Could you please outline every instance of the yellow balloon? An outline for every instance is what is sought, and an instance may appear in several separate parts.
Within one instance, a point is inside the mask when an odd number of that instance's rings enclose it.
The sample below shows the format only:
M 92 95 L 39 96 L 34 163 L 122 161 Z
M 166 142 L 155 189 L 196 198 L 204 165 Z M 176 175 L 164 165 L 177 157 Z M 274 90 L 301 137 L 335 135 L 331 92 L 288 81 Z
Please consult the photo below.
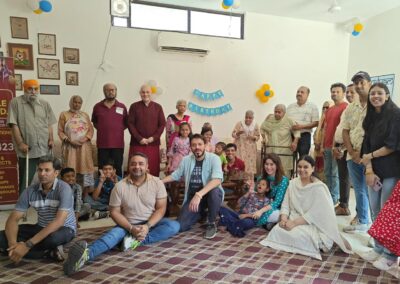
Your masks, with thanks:
M 268 97 L 264 96 L 260 98 L 261 102 L 265 103 L 268 102 Z
M 273 97 L 274 95 L 274 91 L 272 90 L 270 90 L 270 94 L 269 97 Z
M 261 89 L 259 89 L 256 93 L 257 96 L 260 97 L 260 98 L 264 96 L 264 91 Z
M 157 91 L 157 87 L 155 86 L 151 86 L 151 91 L 154 95 Z
M 270 85 L 268 84 L 264 84 L 262 87 L 262 88 L 265 92 L 265 90 L 270 90 Z
M 228 8 L 229 10 L 230 6 L 226 6 L 223 2 L 221 4 L 223 9 L 227 10 Z
M 37 14 L 41 14 L 43 11 L 41 9 L 37 9 L 33 11 L 35 12 L 33 13 Z
M 360 23 L 358 23 L 354 25 L 354 31 L 359 32 L 361 32 L 362 28 L 363 30 L 363 25 Z

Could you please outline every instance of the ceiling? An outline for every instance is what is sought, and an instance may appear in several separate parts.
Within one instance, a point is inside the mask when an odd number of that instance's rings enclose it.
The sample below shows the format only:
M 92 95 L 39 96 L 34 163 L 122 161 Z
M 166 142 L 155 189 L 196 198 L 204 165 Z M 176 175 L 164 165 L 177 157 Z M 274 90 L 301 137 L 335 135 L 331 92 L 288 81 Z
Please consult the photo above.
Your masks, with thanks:
M 336 0 L 337 4 L 341 7 L 341 11 L 334 13 L 327 12 L 335 0 L 240 0 L 241 4 L 239 9 L 233 9 L 234 12 L 251 12 L 302 19 L 334 23 L 342 23 L 350 20 L 354 18 L 359 18 L 362 22 L 369 18 L 380 14 L 393 8 L 400 7 L 400 0 Z M 141 0 L 147 2 L 155 2 L 182 6 L 186 6 L 206 9 L 226 11 L 221 8 L 222 0 Z

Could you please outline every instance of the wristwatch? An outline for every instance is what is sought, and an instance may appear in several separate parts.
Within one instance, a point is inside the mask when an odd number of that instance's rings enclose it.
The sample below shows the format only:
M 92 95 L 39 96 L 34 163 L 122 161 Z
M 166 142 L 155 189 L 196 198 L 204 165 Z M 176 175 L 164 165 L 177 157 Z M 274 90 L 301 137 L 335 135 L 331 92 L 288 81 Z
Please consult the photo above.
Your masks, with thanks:
M 25 242 L 26 247 L 30 249 L 34 246 L 34 245 L 31 240 L 29 240 Z

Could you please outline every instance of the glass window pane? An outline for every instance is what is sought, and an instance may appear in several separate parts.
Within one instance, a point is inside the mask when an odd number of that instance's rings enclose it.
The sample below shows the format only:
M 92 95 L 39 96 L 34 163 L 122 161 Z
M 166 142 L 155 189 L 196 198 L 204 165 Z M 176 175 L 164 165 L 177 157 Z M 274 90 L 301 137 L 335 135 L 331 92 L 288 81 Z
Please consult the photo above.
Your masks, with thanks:
M 141 4 L 132 3 L 131 8 L 131 27 L 142 28 L 161 30 L 181 31 L 188 32 L 188 12 L 185 10 L 162 7 L 153 6 Z
M 204 12 L 191 11 L 191 33 L 198 34 L 218 36 L 237 38 L 241 38 L 241 16 L 232 16 L 228 15 L 216 14 Z
M 113 26 L 123 27 L 127 27 L 128 23 L 128 19 L 127 18 L 113 17 Z

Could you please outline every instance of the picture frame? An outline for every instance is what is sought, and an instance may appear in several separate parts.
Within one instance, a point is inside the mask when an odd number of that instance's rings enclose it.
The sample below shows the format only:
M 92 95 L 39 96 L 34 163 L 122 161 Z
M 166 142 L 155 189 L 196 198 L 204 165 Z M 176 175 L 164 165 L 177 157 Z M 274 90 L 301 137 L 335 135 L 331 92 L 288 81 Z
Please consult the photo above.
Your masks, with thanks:
M 23 85 L 22 74 L 14 74 L 15 82 L 15 87 L 16 91 L 22 91 L 23 89 Z
M 80 62 L 79 49 L 75 48 L 68 48 L 64 47 L 63 50 L 63 59 L 64 63 L 75 64 L 79 64 Z
M 8 55 L 14 59 L 14 67 L 15 69 L 26 70 L 33 70 L 34 68 L 33 48 L 31 44 L 8 43 Z
M 37 59 L 37 70 L 38 78 L 41 79 L 46 79 L 59 80 L 60 78 L 60 64 L 59 59 L 38 58 Z
M 56 55 L 56 35 L 54 34 L 50 34 L 38 33 L 38 54 L 43 55 Z
M 11 35 L 12 38 L 25 39 L 29 39 L 28 26 L 28 20 L 27 18 L 19 17 L 12 17 L 11 15 L 10 19 Z
M 78 72 L 72 71 L 66 71 L 66 85 L 70 85 L 77 86 L 79 85 L 79 76 Z
M 40 85 L 40 94 L 45 95 L 60 95 L 60 86 L 58 85 Z

